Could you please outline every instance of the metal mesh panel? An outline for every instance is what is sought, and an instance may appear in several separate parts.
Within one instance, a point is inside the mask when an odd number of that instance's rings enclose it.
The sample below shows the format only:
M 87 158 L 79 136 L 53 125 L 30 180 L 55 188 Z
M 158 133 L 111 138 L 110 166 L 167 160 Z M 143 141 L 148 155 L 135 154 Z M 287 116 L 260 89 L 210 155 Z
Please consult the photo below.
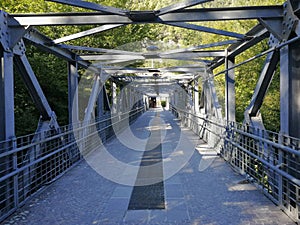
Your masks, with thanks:
M 299 192 L 300 180 L 300 140 L 298 139 L 286 136 L 276 133 L 258 129 L 250 126 L 231 122 L 225 125 L 216 118 L 209 118 L 193 115 L 191 113 L 177 109 L 173 107 L 172 111 L 177 117 L 181 119 L 181 124 L 191 129 L 207 142 L 213 141 L 217 151 L 220 151 L 222 157 L 236 170 L 240 173 L 246 176 L 249 181 L 254 183 L 259 188 L 273 201 L 277 204 L 289 215 L 295 220 L 299 222 L 300 216 L 299 212 L 300 204 Z
M 55 131 L 49 131 L 17 138 L 16 140 L 0 142 L 0 220 L 2 220 L 20 206 L 34 193 L 40 190 L 46 185 L 52 182 L 57 178 L 62 175 L 77 162 L 82 158 L 82 154 L 86 154 L 97 148 L 104 142 L 115 135 L 115 129 L 112 128 L 112 121 L 114 121 L 115 125 L 120 127 L 119 131 L 125 128 L 125 119 L 131 123 L 140 115 L 144 112 L 144 108 L 136 108 L 130 112 L 121 114 L 118 118 L 112 117 L 110 115 L 88 122 L 87 124 L 79 123 L 61 127 L 59 132 Z M 85 148 L 80 152 L 78 146 Z

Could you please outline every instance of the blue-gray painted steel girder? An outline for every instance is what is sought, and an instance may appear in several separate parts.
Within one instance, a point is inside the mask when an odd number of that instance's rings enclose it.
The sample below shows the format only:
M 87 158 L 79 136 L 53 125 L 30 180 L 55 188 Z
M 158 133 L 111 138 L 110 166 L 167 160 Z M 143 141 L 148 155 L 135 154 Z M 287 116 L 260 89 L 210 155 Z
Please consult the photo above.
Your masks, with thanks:
M 56 44 L 64 42 L 73 40 L 87 36 L 99 33 L 105 31 L 113 29 L 124 25 L 122 24 L 115 24 L 113 25 L 105 25 L 98 27 L 90 29 L 85 31 L 70 35 L 54 40 L 53 41 L 54 44 Z
M 239 39 L 243 39 L 245 36 L 242 34 L 237 33 L 233 32 L 226 31 L 218 29 L 207 27 L 193 24 L 181 22 L 177 22 L 173 23 L 166 23 L 164 24 L 169 25 L 177 27 L 189 29 L 199 31 L 208 33 L 217 34 L 219 35 L 231 37 Z
M 201 4 L 212 1 L 214 0 L 185 0 L 187 1 L 176 3 L 174 4 L 160 9 L 154 13 L 159 16 L 165 14 L 182 9 L 183 9 L 194 6 L 200 4 Z
M 215 51 L 196 51 L 180 53 L 164 54 L 147 54 L 139 55 L 123 54 L 125 55 L 119 54 L 112 54 L 92 55 L 81 55 L 79 60 L 85 60 L 96 61 L 100 60 L 104 61 L 117 60 L 136 60 L 157 59 L 173 59 L 186 60 L 190 60 L 197 59 L 201 57 L 223 57 L 225 56 L 225 52 L 221 50 L 217 50 Z
M 127 11 L 121 9 L 108 6 L 102 6 L 102 5 L 90 2 L 74 0 L 45 0 L 48 1 L 55 2 L 78 7 L 93 10 L 108 13 L 112 14 L 121 15 L 125 16 Z
M 31 42 L 32 44 L 41 49 L 45 51 L 55 55 L 68 61 L 74 61 L 77 57 L 75 53 L 66 49 L 60 48 L 56 46 L 47 45 L 47 43 L 53 43 L 52 39 L 49 38 L 35 29 L 31 29 L 28 33 L 25 34 L 24 39 Z M 89 62 L 79 61 L 78 65 L 84 68 L 88 68 L 91 64 Z
M 251 6 L 249 7 L 241 7 L 219 8 L 209 8 L 193 9 L 189 9 L 167 14 L 158 18 L 163 22 L 185 22 L 209 21 L 232 20 L 245 20 L 263 18 L 267 18 L 271 19 L 282 18 L 283 14 L 282 6 Z
M 227 20 L 245 20 L 262 18 L 263 19 L 275 19 L 282 18 L 283 14 L 282 6 L 253 6 L 251 7 L 213 8 L 189 9 L 182 10 L 160 16 L 149 16 L 150 12 L 148 11 L 132 11 L 131 16 L 127 17 L 116 15 L 97 13 L 74 13 L 30 14 L 16 14 L 10 15 L 8 22 L 9 26 L 40 26 L 63 25 L 73 25 L 112 24 L 123 24 L 146 23 L 159 23 L 182 22 L 212 21 Z
M 234 44 L 238 42 L 238 40 L 229 40 L 227 41 L 215 42 L 213 43 L 205 44 L 197 46 L 195 46 L 187 48 L 171 50 L 160 53 L 162 54 L 166 54 L 179 53 L 190 52 L 196 50 L 210 48 L 214 47 L 218 47 L 227 45 Z
M 147 59 L 143 56 L 133 55 L 124 55 L 116 54 L 118 55 L 110 54 L 104 54 L 102 55 L 81 55 L 80 58 L 82 60 L 99 61 L 104 61 L 109 60 L 107 61 L 116 60 L 143 60 Z
M 134 52 L 121 50 L 115 49 L 96 48 L 93 47 L 77 46 L 72 45 L 58 44 L 57 47 L 65 49 L 80 51 L 84 51 L 98 53 L 116 54 L 124 54 L 133 55 L 137 55 L 139 56 L 143 54 L 144 53 L 138 52 Z
M 255 90 L 251 101 L 247 111 L 248 111 L 250 117 L 256 117 L 260 109 L 266 94 L 272 79 L 279 61 L 280 57 L 279 51 L 273 51 L 268 55 L 263 69 L 259 79 Z
M 2 47 L 0 45 L 0 124 L 1 122 L 0 129 L 0 142 L 4 140 L 8 140 L 15 137 L 15 131 L 14 110 L 14 83 L 13 60 L 13 54 L 9 52 L 2 51 Z
M 193 59 L 201 57 L 223 57 L 225 56 L 225 52 L 222 50 L 212 50 L 210 51 L 197 51 L 185 52 L 179 53 L 163 54 L 159 54 L 160 58 L 174 59 L 178 58 Z
M 269 36 L 269 31 L 266 29 L 260 24 L 259 24 L 253 28 L 248 32 L 247 31 L 246 36 L 252 37 L 247 40 L 243 40 L 236 42 L 238 43 L 233 44 L 229 47 L 228 48 L 228 57 L 233 58 L 260 42 Z M 210 69 L 212 69 L 212 70 L 220 66 L 225 63 L 225 59 L 223 58 L 218 59 L 218 58 L 211 64 Z
M 48 102 L 46 97 L 43 92 L 35 75 L 26 56 L 22 55 L 23 56 L 15 56 L 14 58 L 14 62 L 17 66 L 16 67 L 18 70 L 25 84 L 29 91 L 32 98 L 40 113 L 41 114 L 44 121 L 50 120 L 52 118 L 53 112 Z

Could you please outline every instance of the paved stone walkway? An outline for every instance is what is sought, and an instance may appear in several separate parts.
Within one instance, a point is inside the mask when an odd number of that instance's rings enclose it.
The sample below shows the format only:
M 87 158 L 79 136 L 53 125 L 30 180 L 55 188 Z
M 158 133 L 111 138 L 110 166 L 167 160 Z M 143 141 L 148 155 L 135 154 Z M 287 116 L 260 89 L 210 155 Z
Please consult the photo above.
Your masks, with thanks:
M 67 173 L 61 178 L 48 187 L 45 191 L 35 197 L 2 224 L 51 225 L 81 225 L 150 224 L 231 225 L 276 224 L 280 225 L 295 224 L 286 215 L 251 184 L 240 182 L 244 178 L 234 172 L 231 168 L 190 131 L 180 128 L 177 124 L 177 119 L 167 111 L 160 112 L 160 117 L 162 121 L 160 126 L 151 126 L 150 122 L 155 116 L 156 112 L 154 110 L 146 113 L 137 120 L 131 127 L 131 131 L 139 138 L 148 138 L 152 129 L 161 129 L 162 137 L 162 151 L 163 159 L 165 204 L 166 208 L 162 210 L 127 210 L 131 194 L 135 180 L 143 151 L 135 151 L 129 144 L 123 144 L 117 139 L 112 140 L 104 146 L 114 157 L 128 165 L 135 166 L 137 170 L 133 170 L 120 166 L 120 170 L 114 170 L 114 167 L 118 169 L 118 165 L 112 160 L 102 160 L 106 171 L 99 165 L 100 173 L 112 172 L 115 182 L 114 182 L 99 175 L 90 165 L 95 166 L 84 161 Z

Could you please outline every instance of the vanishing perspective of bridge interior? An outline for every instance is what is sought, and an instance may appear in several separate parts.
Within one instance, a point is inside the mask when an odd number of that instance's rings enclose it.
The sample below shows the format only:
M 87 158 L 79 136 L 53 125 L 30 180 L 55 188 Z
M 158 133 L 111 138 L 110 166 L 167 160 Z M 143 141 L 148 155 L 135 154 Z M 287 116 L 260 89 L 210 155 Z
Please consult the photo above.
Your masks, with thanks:
M 179 120 L 182 126 L 189 128 L 212 148 L 236 170 L 256 185 L 271 200 L 296 222 L 300 222 L 300 97 L 300 26 L 299 22 L 300 4 L 299 0 L 288 0 L 283 5 L 267 6 L 252 6 L 217 8 L 204 7 L 209 0 L 189 0 L 162 8 L 156 11 L 131 11 L 78 0 L 49 0 L 58 4 L 63 4 L 88 10 L 80 13 L 11 14 L 0 10 L 0 72 L 0 217 L 2 221 L 22 206 L 36 193 L 79 163 L 83 159 L 83 155 L 91 152 L 124 130 L 150 108 L 160 106 L 161 102 L 165 102 L 164 108 L 172 112 Z M 220 35 L 222 41 L 179 49 L 163 50 L 153 45 L 141 51 L 122 50 L 70 45 L 69 41 L 103 32 L 130 24 L 161 24 Z M 26 46 L 34 46 L 65 61 L 68 65 L 68 94 L 69 124 L 64 126 L 58 124 L 56 115 L 50 105 L 26 56 Z M 40 115 L 36 133 L 16 138 L 14 108 L 14 74 L 20 74 Z M 236 104 L 235 69 L 253 60 L 265 57 L 265 62 L 249 105 L 245 110 L 243 123 L 236 123 Z M 280 133 L 268 132 L 264 126 L 260 110 L 275 72 L 280 67 Z M 256 20 L 257 24 L 244 34 L 193 24 L 193 22 L 218 21 L 231 21 L 233 20 Z M 38 30 L 40 26 L 71 26 L 96 25 L 94 28 L 53 40 Z M 268 38 L 269 49 L 236 64 L 236 57 Z M 136 62 L 150 61 L 167 59 L 178 60 L 178 66 L 159 68 L 152 62 L 152 66 L 146 67 L 131 66 Z M 225 76 L 225 107 L 221 106 L 215 86 L 216 76 Z M 81 87 L 82 80 L 89 77 L 89 88 Z M 109 101 L 108 90 L 112 94 L 112 103 Z M 80 101 L 83 94 L 86 101 Z M 85 69 L 84 74 L 78 72 Z M 84 89 L 84 94 L 80 93 Z

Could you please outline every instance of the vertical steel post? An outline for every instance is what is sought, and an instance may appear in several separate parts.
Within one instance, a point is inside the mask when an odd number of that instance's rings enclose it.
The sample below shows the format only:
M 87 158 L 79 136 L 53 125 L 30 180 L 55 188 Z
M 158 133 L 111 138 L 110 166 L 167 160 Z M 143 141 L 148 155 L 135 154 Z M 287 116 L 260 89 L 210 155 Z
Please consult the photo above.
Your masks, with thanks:
M 300 124 L 294 121 L 300 121 L 300 97 L 299 99 L 300 91 L 300 52 L 300 41 L 291 44 L 291 45 L 281 48 L 280 65 L 280 111 L 281 109 L 280 117 L 281 133 L 295 137 L 300 139 Z
M 13 53 L 6 52 L 1 50 L 0 55 L 1 59 L 0 64 L 1 71 L 0 82 L 0 125 L 1 123 L 0 130 L 0 140 L 6 140 L 11 139 L 15 137 L 15 132 L 14 109 L 14 86 L 13 63 Z
M 299 78 L 300 70 L 300 45 L 299 47 L 300 41 L 298 41 L 282 48 L 280 52 L 280 117 L 281 133 L 284 135 L 288 135 L 293 137 L 300 138 L 300 97 L 299 99 L 300 91 L 300 76 Z M 294 171 L 298 170 L 298 162 L 294 163 L 290 159 L 287 164 L 287 172 L 298 179 L 300 178 Z M 294 206 L 294 201 L 290 198 L 288 201 L 289 206 L 292 210 L 292 216 L 299 217 L 299 211 L 298 204 Z M 289 180 L 285 186 L 287 186 L 286 195 L 291 196 L 290 192 L 293 188 L 294 184 Z M 295 198 L 297 202 L 297 193 L 295 193 Z M 298 192 L 297 188 L 294 192 Z M 279 193 L 279 198 L 281 195 Z
M 112 113 L 116 113 L 117 107 L 117 89 L 116 82 L 115 84 L 112 80 L 111 84 L 112 100 Z
M 16 147 L 14 143 L 15 139 L 15 131 L 14 108 L 14 84 L 13 61 L 13 53 L 3 51 L 0 45 L 0 111 L 0 142 L 6 140 L 9 142 L 4 142 L 4 145 L 0 145 L 0 149 L 7 151 L 11 150 Z M 1 202 L 0 207 L 8 211 L 14 207 L 17 207 L 18 201 L 18 195 L 15 195 L 17 191 L 16 189 L 17 182 L 13 182 L 17 180 L 15 175 L 15 178 L 10 178 L 0 183 L 0 192 L 5 193 L 0 199 Z M 0 173 L 2 177 L 7 173 L 11 172 L 12 169 L 14 169 L 14 161 L 12 157 L 9 156 L 0 158 Z M 1 199 L 4 196 L 5 199 Z
M 225 60 L 225 66 L 227 71 L 225 75 L 225 115 L 226 121 L 231 121 L 235 122 L 236 118 L 236 108 L 235 89 L 235 73 L 234 69 L 229 69 L 234 66 L 235 62 L 235 60 L 234 58 L 226 57 Z
M 78 97 L 78 82 L 79 78 L 78 73 L 78 66 L 77 62 L 68 62 L 68 100 L 69 120 L 69 124 L 75 123 L 79 121 L 79 116 Z
M 194 80 L 194 113 L 197 114 L 199 113 L 199 84 L 198 80 L 199 78 L 195 79 Z
M 290 110 L 289 103 L 289 60 L 290 62 L 289 55 L 289 46 L 284 46 L 280 51 L 280 130 L 282 134 L 288 135 L 289 133 L 289 108 Z
M 97 117 L 100 118 L 103 116 L 104 112 L 104 93 L 103 88 L 105 87 L 102 87 L 99 93 L 97 100 Z

